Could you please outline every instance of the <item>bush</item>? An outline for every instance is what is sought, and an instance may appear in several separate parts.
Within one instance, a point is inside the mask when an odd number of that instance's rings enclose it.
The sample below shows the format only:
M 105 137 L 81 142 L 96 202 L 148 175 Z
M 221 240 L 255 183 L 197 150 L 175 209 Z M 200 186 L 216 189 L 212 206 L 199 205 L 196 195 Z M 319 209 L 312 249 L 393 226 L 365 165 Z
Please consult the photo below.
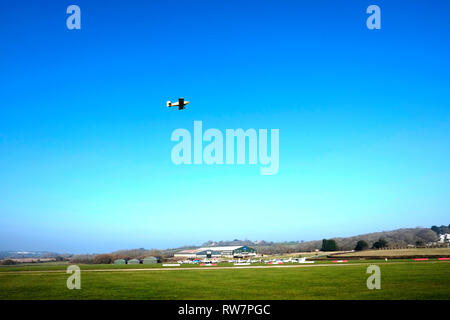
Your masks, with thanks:
M 440 234 L 450 233 L 450 224 L 449 226 L 441 225 L 440 227 L 436 226 L 432 226 L 431 229 L 433 231 L 437 234 L 439 235 Z
M 337 251 L 338 249 L 337 245 L 335 240 L 331 239 L 330 240 L 324 239 L 322 241 L 322 246 L 321 251 Z
M 356 245 L 354 250 L 358 251 L 367 250 L 369 248 L 369 244 L 365 241 L 363 240 L 359 240 Z
M 114 261 L 114 257 L 112 255 L 106 254 L 99 254 L 101 255 L 96 255 L 94 258 L 94 264 L 110 264 Z
M 373 244 L 373 248 L 375 249 L 379 249 L 387 247 L 388 245 L 387 241 L 383 240 L 385 239 L 380 238 L 378 241 Z
M 89 264 L 93 264 L 94 262 L 94 256 L 90 255 L 74 255 L 71 259 L 70 261 L 74 263 Z

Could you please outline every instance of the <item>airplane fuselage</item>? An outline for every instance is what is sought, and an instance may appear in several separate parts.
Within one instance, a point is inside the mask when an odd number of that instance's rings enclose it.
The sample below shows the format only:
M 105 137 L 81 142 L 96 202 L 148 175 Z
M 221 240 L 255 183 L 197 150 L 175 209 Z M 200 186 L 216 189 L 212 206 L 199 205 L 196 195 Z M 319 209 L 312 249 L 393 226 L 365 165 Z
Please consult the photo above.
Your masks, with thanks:
M 167 107 L 173 107 L 177 106 L 179 110 L 185 109 L 185 106 L 190 102 L 188 101 L 184 101 L 184 98 L 180 98 L 179 97 L 178 102 L 172 103 L 169 100 L 167 103 Z

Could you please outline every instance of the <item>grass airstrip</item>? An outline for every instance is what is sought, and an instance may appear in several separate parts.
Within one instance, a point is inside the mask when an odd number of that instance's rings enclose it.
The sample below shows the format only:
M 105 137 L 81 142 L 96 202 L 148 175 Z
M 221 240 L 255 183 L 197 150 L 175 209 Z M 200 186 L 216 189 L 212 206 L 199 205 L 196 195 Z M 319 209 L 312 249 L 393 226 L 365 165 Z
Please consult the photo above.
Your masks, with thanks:
M 235 267 L 230 264 L 222 263 L 215 267 L 205 267 L 185 265 L 176 268 L 164 267 L 160 264 L 154 265 L 81 265 L 81 290 L 67 290 L 66 281 L 70 275 L 65 272 L 68 264 L 42 264 L 0 267 L 0 299 L 148 299 L 152 300 L 167 299 L 345 299 L 450 299 L 450 261 L 440 261 L 433 259 L 426 261 L 416 261 L 404 259 L 386 261 L 382 260 L 350 261 L 346 263 L 318 262 L 306 265 L 288 264 L 281 266 L 269 266 L 261 264 L 253 264 L 248 267 Z M 369 290 L 366 284 L 367 278 L 371 275 L 366 273 L 367 267 L 372 264 L 379 265 L 381 272 L 381 290 Z

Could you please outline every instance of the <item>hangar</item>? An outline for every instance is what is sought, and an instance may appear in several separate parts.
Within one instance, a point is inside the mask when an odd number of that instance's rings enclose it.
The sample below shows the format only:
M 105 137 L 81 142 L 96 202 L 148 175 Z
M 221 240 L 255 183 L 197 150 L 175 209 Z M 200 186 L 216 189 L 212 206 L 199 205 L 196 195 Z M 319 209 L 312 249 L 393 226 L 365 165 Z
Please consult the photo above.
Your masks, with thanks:
M 142 262 L 138 259 L 130 259 L 132 260 L 128 260 L 127 263 L 128 264 L 139 264 Z
M 153 264 L 160 263 L 160 259 L 158 257 L 150 256 L 151 257 L 147 257 L 142 260 L 142 263 L 145 264 Z
M 124 259 L 116 259 L 115 261 L 114 259 L 114 264 L 127 264 L 127 261 Z
M 199 258 L 225 257 L 236 257 L 255 256 L 257 251 L 253 248 L 246 246 L 222 246 L 220 247 L 206 247 L 195 249 L 187 250 L 183 250 L 178 252 L 174 254 L 174 257 Z

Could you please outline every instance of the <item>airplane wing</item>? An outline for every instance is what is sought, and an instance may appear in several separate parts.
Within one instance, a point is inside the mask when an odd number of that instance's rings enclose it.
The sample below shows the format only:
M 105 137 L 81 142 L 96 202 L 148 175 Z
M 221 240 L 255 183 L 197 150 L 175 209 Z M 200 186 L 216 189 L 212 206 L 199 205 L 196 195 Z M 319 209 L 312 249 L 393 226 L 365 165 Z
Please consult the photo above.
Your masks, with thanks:
M 178 102 L 174 102 L 172 103 L 171 101 L 167 101 L 166 105 L 168 106 L 166 107 L 178 107 L 180 111 L 181 110 L 186 108 L 185 107 L 188 103 L 189 105 L 189 101 L 184 101 L 184 98 L 180 98 L 179 97 Z

